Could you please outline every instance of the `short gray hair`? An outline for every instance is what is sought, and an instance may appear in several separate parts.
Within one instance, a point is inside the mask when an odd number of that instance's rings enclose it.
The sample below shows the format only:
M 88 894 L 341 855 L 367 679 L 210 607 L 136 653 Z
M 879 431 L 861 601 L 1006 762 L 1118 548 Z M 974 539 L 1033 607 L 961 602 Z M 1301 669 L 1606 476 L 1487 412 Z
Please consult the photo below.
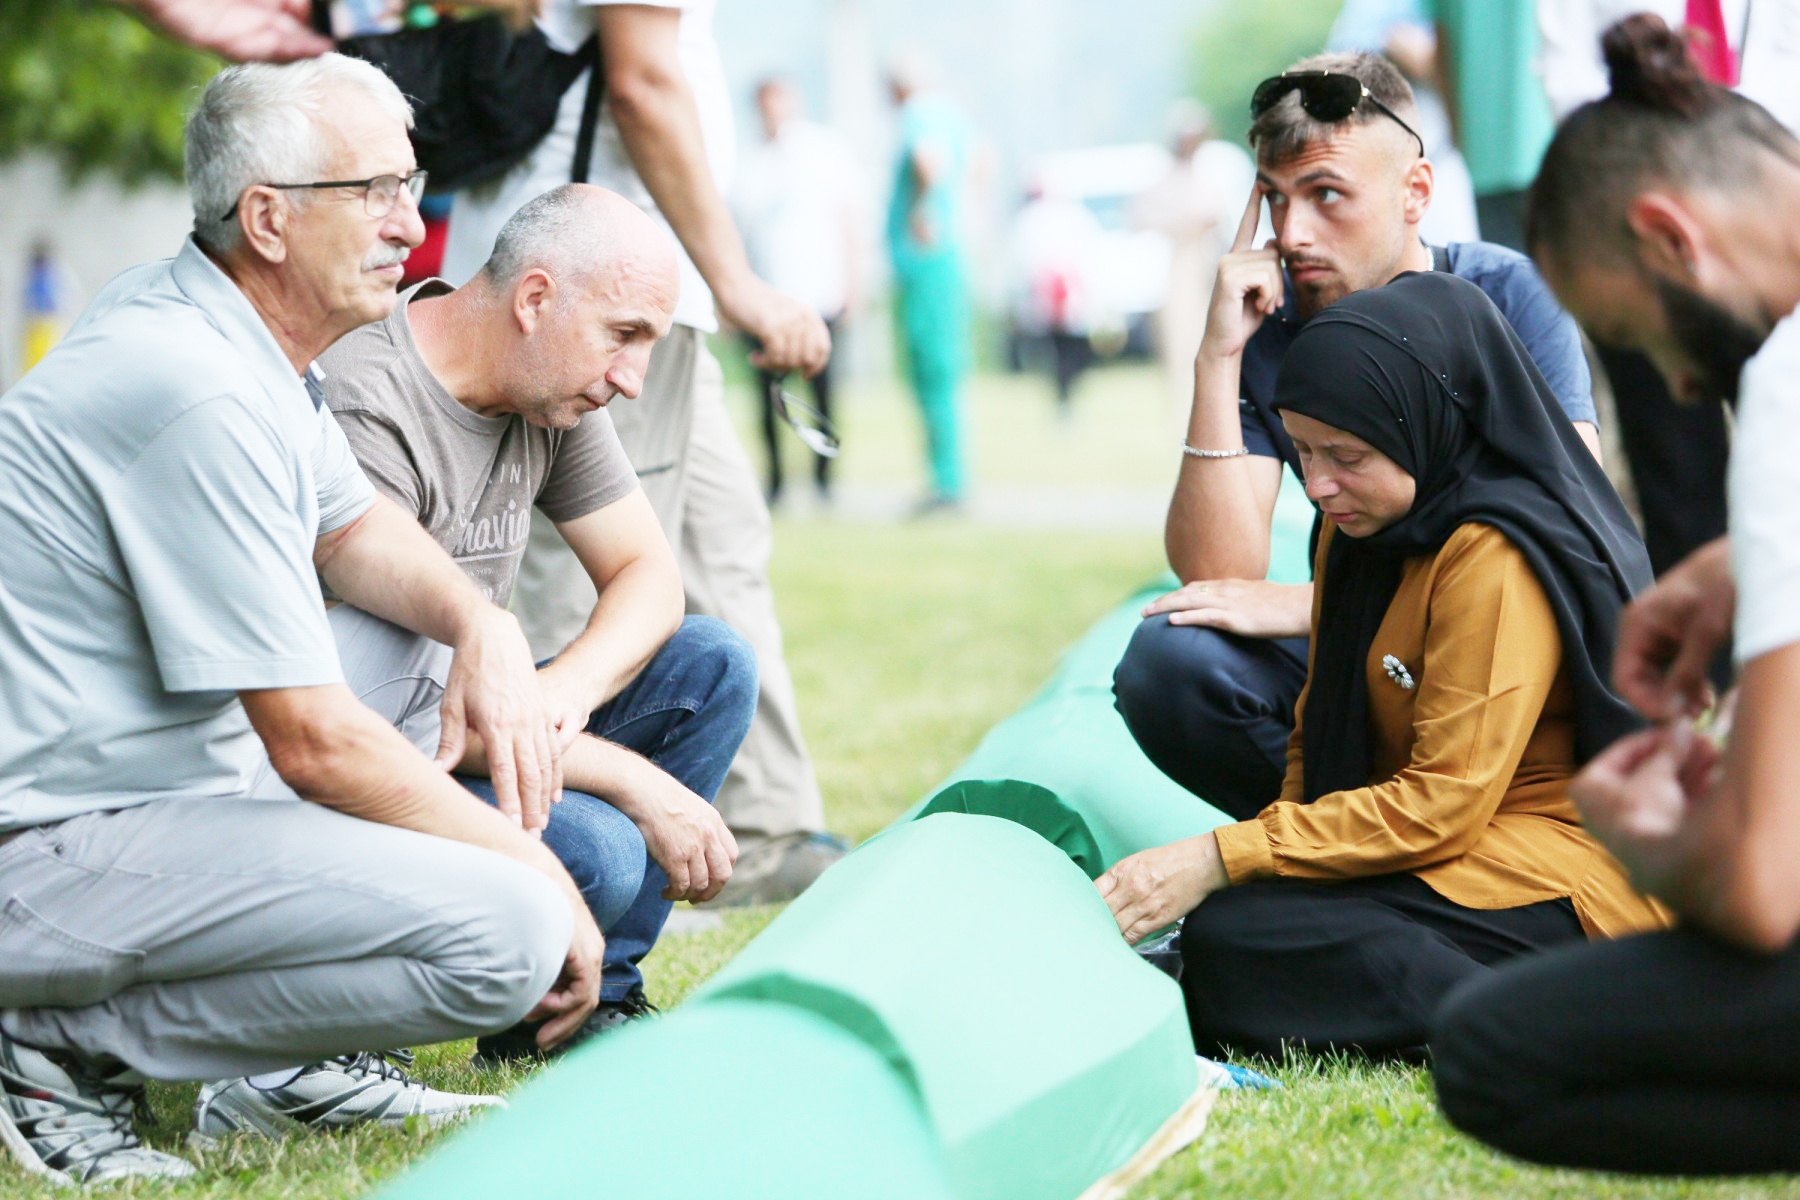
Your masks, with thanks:
M 1388 120 L 1387 116 L 1371 104 L 1358 105 L 1343 122 L 1327 123 L 1318 121 L 1303 110 L 1298 91 L 1291 91 L 1253 121 L 1248 139 L 1260 160 L 1278 164 L 1290 161 L 1316 142 L 1329 139 L 1336 127 Z M 1376 100 L 1387 106 L 1416 129 L 1418 124 L 1416 101 L 1413 90 L 1399 69 L 1387 59 L 1373 53 L 1324 53 L 1298 61 L 1284 72 L 1320 71 L 1352 76 L 1359 80 Z
M 411 106 L 393 83 L 377 66 L 333 52 L 318 57 L 286 64 L 248 63 L 224 69 L 205 86 L 186 126 L 185 168 L 193 210 L 195 237 L 218 252 L 234 250 L 242 236 L 236 223 L 221 220 L 247 187 L 260 183 L 310 183 L 327 165 L 331 148 L 322 134 L 319 119 L 329 98 L 342 88 L 355 87 L 410 129 L 412 125 Z
M 572 183 L 559 186 L 527 202 L 508 219 L 497 236 L 494 249 L 480 272 L 485 284 L 496 293 L 512 287 L 529 270 L 540 267 L 549 270 L 562 284 L 583 285 L 617 256 L 621 248 L 610 222 L 596 218 L 597 197 L 593 188 Z

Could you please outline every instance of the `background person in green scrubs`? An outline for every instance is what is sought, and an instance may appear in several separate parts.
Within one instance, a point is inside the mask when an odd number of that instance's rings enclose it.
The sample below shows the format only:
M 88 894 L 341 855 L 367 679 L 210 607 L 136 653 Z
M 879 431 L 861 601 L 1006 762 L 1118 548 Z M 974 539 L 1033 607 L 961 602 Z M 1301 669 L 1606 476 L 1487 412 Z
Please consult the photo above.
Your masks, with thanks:
M 967 119 L 945 96 L 923 90 L 919 65 L 899 62 L 890 68 L 890 88 L 899 118 L 899 151 L 885 234 L 893 266 L 896 325 L 903 366 L 921 409 L 930 471 L 929 491 L 918 510 L 922 514 L 960 506 L 966 487 L 961 419 L 961 386 L 969 365 L 969 315 L 963 195 L 974 142 Z

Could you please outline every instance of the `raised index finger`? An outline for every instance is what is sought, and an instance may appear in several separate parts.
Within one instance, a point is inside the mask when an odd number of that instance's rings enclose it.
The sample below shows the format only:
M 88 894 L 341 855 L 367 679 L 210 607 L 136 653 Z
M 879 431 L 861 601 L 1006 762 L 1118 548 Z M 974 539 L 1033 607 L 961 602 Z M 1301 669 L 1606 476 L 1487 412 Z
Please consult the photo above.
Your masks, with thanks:
M 1260 214 L 1264 191 L 1261 182 L 1257 181 L 1253 185 L 1247 205 L 1231 247 L 1232 253 L 1244 251 L 1252 248 L 1257 227 L 1260 221 Z

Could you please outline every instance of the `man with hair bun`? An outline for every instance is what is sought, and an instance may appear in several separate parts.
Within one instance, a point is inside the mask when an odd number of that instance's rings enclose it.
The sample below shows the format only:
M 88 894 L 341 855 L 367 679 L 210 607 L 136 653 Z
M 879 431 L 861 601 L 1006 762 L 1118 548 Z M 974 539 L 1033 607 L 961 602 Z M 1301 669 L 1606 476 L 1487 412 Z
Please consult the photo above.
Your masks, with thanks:
M 1800 705 L 1800 542 L 1796 542 L 1793 455 L 1800 438 L 1800 143 L 1761 106 L 1701 77 L 1680 38 L 1658 17 L 1640 14 L 1612 27 L 1602 40 L 1612 91 L 1569 116 L 1549 148 L 1529 201 L 1527 240 L 1549 283 L 1598 342 L 1645 353 L 1678 396 L 1737 397 L 1738 429 L 1728 473 L 1730 532 L 1691 554 L 1624 613 L 1613 668 L 1618 690 L 1655 724 L 1596 757 L 1575 783 L 1588 828 L 1628 867 L 1637 886 L 1665 900 L 1683 920 L 1678 930 L 1547 954 L 1470 984 L 1447 1001 L 1432 1042 L 1440 1101 L 1452 1123 L 1506 1151 L 1538 1162 L 1666 1174 L 1800 1171 L 1800 946 L 1800 744 L 1791 733 Z M 1705 668 L 1729 634 L 1740 670 L 1736 699 L 1711 711 Z
M 347 332 L 390 313 L 404 258 L 422 238 L 407 102 L 378 68 L 333 54 L 290 65 L 225 69 L 202 92 L 186 133 L 195 232 L 174 258 L 129 270 L 106 286 L 57 348 L 0 399 L 0 536 L 9 557 L 0 590 L 0 1142 L 26 1173 L 89 1183 L 192 1174 L 188 1160 L 141 1146 L 132 1121 L 147 1079 L 200 1080 L 251 1073 L 314 1098 L 283 1126 L 445 1121 L 496 1100 L 425 1089 L 374 1050 L 487 1034 L 532 1015 L 549 1018 L 547 1044 L 578 1030 L 596 1004 L 603 942 L 576 884 L 543 844 L 459 786 L 347 689 L 318 586 L 449 647 L 442 764 L 479 738 L 515 807 L 542 808 L 560 787 L 553 727 L 518 622 L 484 597 L 408 514 L 373 491 L 319 397 L 307 364 Z M 252 789 L 263 760 L 301 803 Z
M 1404 272 L 1442 270 L 1464 277 L 1482 289 L 1512 325 L 1584 442 L 1598 455 L 1589 375 L 1575 325 L 1550 296 L 1526 257 L 1481 241 L 1433 248 L 1419 239 L 1418 226 L 1432 200 L 1434 175 L 1420 138 L 1411 88 L 1394 64 L 1374 54 L 1323 54 L 1303 60 L 1260 86 L 1252 103 L 1257 178 L 1231 250 L 1221 260 L 1198 356 L 1182 461 L 1164 532 L 1167 559 L 1184 586 L 1150 604 L 1115 674 L 1116 705 L 1141 748 L 1169 776 L 1234 818 L 1251 818 L 1278 796 L 1297 699 L 1305 677 L 1313 587 L 1264 582 L 1270 563 L 1271 526 L 1284 465 L 1300 475 L 1299 457 L 1271 406 L 1277 370 L 1306 321 L 1349 294 L 1384 285 Z M 1252 244 L 1264 198 L 1276 237 L 1260 250 Z

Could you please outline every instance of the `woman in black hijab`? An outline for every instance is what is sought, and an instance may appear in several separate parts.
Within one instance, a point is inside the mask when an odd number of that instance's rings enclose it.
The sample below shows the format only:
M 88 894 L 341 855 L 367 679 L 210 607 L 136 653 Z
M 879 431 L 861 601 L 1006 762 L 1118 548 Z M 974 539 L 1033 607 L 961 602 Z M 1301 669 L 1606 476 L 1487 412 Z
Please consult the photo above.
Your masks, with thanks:
M 1619 610 L 1651 578 L 1641 541 L 1611 486 L 1573 430 L 1509 324 L 1477 286 L 1437 271 L 1352 294 L 1307 323 L 1283 363 L 1274 404 L 1301 454 L 1309 496 L 1321 511 L 1310 669 L 1281 795 L 1255 818 L 1126 858 L 1097 882 L 1130 941 L 1182 916 L 1183 983 L 1197 1046 L 1275 1053 L 1284 1044 L 1390 1053 L 1422 1048 L 1435 1006 L 1454 985 L 1503 959 L 1561 942 L 1657 927 L 1666 917 L 1581 828 L 1567 788 L 1578 766 L 1639 722 L 1606 683 Z

